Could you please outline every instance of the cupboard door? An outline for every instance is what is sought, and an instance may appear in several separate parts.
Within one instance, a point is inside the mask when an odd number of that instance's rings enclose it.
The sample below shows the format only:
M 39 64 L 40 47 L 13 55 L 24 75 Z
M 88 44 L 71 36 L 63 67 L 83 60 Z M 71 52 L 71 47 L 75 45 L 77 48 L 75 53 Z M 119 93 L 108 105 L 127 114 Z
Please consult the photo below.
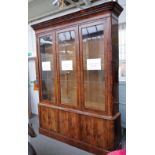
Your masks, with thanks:
M 44 129 L 49 130 L 49 119 L 48 115 L 49 115 L 48 111 L 48 107 L 40 106 L 39 107 L 39 118 L 40 128 Z
M 41 100 L 48 101 L 55 103 L 55 87 L 54 80 L 55 82 L 54 76 L 55 78 L 54 63 L 54 56 L 53 43 L 53 39 L 51 34 L 47 34 L 49 35 L 45 35 L 39 38 L 40 59 L 40 63 L 41 75 L 40 74 L 41 80 Z
M 98 22 L 94 23 L 80 26 L 81 46 L 81 53 L 83 60 L 82 59 L 83 81 L 83 97 L 84 107 L 90 109 L 105 111 L 105 81 L 104 62 L 104 24 L 103 22 L 101 23 Z
M 78 53 L 77 44 L 76 29 L 72 28 L 71 29 L 67 29 L 62 31 L 57 32 L 57 40 L 58 44 L 57 47 L 58 61 L 59 75 L 60 97 L 60 103 L 63 104 L 73 106 L 77 106 L 78 102 L 78 90 L 77 86 L 78 80 L 77 75 L 78 77 L 78 65 L 77 67 Z

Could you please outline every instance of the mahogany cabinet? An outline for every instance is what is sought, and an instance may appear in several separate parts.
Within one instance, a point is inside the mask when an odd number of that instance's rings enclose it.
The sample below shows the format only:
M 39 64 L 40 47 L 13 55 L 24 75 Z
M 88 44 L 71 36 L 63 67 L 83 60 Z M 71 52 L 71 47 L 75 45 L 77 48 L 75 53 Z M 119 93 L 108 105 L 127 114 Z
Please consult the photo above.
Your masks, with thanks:
M 99 155 L 100 154 L 104 154 L 119 147 L 121 140 L 121 135 L 120 114 L 118 106 L 118 43 L 118 18 L 123 8 L 116 2 L 107 2 L 96 6 L 92 7 L 76 12 L 49 20 L 32 26 L 36 32 L 37 44 L 38 71 L 39 83 L 39 94 L 40 98 L 39 105 L 39 120 L 40 124 L 39 131 L 43 134 L 69 144 Z

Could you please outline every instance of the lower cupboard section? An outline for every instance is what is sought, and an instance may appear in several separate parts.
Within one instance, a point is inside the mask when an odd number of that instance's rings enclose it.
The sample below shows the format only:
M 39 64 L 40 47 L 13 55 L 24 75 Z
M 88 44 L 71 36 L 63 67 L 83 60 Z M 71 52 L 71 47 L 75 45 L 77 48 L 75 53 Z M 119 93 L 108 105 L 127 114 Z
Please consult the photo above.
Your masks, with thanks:
M 103 155 L 107 153 L 107 152 L 115 149 L 119 146 L 121 139 L 120 113 L 119 115 L 113 119 L 107 119 L 99 118 L 89 115 L 89 116 L 84 114 L 84 112 L 79 114 L 77 113 L 60 109 L 53 108 L 49 106 L 39 105 L 39 115 L 40 129 L 39 127 L 40 133 L 41 133 L 45 135 L 56 139 L 74 146 L 88 151 L 94 153 L 98 155 L 102 154 Z

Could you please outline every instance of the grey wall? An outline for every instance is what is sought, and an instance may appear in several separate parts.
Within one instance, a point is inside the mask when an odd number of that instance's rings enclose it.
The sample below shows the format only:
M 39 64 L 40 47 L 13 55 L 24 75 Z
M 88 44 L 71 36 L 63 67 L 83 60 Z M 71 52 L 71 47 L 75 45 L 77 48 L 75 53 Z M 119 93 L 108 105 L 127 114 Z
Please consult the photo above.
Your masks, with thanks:
M 119 109 L 121 113 L 121 124 L 123 128 L 126 128 L 126 82 L 124 81 L 120 81 L 119 84 Z
M 58 8 L 54 6 L 53 7 L 51 0 L 35 0 L 33 1 L 28 3 L 28 19 L 35 18 L 43 15 L 52 11 L 56 10 Z
M 28 31 L 28 52 L 31 53 L 32 53 L 32 55 L 28 57 L 28 69 L 29 75 L 28 86 L 29 90 L 28 88 L 29 99 L 29 103 L 31 106 L 31 110 L 33 114 L 38 114 L 38 108 L 39 96 L 39 92 L 35 90 L 34 89 L 34 85 L 33 81 L 37 80 L 36 79 L 36 68 L 35 64 L 36 50 L 36 44 L 35 33 L 33 29 L 32 29 L 30 25 L 29 24 Z
M 123 128 L 126 128 L 126 81 L 120 81 L 119 84 L 119 109 L 121 113 L 121 123 Z M 119 17 L 119 24 L 124 23 L 126 23 L 126 0 L 118 0 L 118 2 L 123 8 L 123 10 L 120 16 Z

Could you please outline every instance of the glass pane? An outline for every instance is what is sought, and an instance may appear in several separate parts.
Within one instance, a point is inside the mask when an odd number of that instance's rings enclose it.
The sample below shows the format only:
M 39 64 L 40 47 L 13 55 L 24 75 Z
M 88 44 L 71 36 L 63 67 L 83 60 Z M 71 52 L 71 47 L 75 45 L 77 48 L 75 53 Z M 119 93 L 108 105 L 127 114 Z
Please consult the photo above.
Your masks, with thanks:
M 66 31 L 68 32 L 59 33 L 58 36 L 58 40 L 59 44 L 58 45 L 59 49 L 59 53 L 60 71 L 60 78 L 61 96 L 61 103 L 66 104 L 73 104 L 71 105 L 77 104 L 77 88 L 76 71 L 76 60 L 75 43 L 75 32 L 73 31 Z
M 85 107 L 96 109 L 104 110 L 105 109 L 104 96 L 104 33 L 103 29 L 104 29 L 102 24 L 98 25 L 96 25 L 89 27 L 82 28 L 83 49 L 83 61 L 84 67 L 84 89 L 85 103 Z
M 42 99 L 47 100 L 54 102 L 55 102 L 54 93 L 54 76 L 53 59 L 53 55 L 52 42 L 52 38 L 49 34 L 48 36 L 44 36 L 40 38 L 40 52 L 42 72 L 41 71 L 42 75 Z

